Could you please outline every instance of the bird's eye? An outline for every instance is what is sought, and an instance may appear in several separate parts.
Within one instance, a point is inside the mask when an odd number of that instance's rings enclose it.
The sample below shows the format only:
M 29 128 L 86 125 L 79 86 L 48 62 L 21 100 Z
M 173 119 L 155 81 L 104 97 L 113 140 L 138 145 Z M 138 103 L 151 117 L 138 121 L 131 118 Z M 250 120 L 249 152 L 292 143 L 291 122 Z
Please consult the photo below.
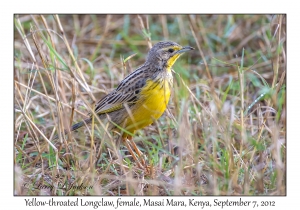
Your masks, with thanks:
M 167 50 L 169 51 L 167 52 L 173 53 L 174 51 L 175 50 L 171 48 Z

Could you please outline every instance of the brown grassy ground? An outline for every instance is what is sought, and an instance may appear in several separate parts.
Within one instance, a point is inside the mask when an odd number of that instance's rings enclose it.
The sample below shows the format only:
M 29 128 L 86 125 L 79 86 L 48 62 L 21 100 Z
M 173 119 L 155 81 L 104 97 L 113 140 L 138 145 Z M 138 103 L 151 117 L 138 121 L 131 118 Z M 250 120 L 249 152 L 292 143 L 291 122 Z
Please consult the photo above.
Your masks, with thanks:
M 57 15 L 15 15 L 14 39 L 15 128 L 14 145 L 15 195 L 286 195 L 286 190 L 286 42 L 286 17 L 282 15 Z M 174 66 L 174 89 L 168 109 L 161 118 L 150 126 L 137 132 L 134 139 L 144 153 L 153 170 L 149 175 L 138 169 L 124 146 L 116 144 L 120 136 L 107 131 L 100 125 L 83 128 L 61 140 L 52 141 L 52 137 L 57 131 L 79 121 L 93 108 L 93 102 L 115 88 L 122 79 L 145 61 L 145 57 L 151 45 L 162 40 L 171 40 L 183 45 L 193 46 L 197 49 L 183 56 Z

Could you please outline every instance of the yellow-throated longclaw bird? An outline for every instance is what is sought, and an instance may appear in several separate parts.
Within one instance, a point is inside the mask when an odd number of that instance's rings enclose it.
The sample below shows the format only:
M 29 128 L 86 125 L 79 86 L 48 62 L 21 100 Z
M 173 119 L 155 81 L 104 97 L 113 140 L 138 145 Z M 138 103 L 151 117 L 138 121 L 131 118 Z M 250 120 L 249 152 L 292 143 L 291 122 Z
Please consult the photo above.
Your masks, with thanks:
M 195 49 L 189 46 L 183 47 L 174 42 L 168 41 L 161 41 L 154 45 L 148 53 L 145 63 L 123 79 L 116 89 L 111 92 L 98 101 L 95 108 L 95 112 L 101 120 L 108 117 L 113 123 L 110 122 L 109 129 L 117 129 L 116 124 L 133 134 L 137 130 L 149 125 L 159 118 L 165 110 L 169 101 L 173 80 L 171 69 L 175 62 L 183 53 Z M 132 136 L 124 132 L 122 138 L 123 142 L 138 165 L 141 168 L 146 165 L 141 152 L 133 141 Z M 82 121 L 73 125 L 70 129 L 70 131 L 76 130 L 86 124 L 92 123 L 92 116 Z M 131 147 L 132 147 L 142 161 L 142 165 L 135 155 Z

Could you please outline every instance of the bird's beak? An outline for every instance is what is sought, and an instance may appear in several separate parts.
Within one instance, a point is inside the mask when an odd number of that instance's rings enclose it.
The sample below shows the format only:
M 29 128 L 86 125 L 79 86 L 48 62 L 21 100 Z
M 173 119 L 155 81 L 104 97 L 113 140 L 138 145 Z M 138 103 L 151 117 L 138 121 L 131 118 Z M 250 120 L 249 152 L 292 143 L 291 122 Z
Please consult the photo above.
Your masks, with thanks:
M 184 47 L 175 53 L 177 54 L 181 54 L 188 51 L 194 50 L 194 48 L 189 46 L 186 46 Z

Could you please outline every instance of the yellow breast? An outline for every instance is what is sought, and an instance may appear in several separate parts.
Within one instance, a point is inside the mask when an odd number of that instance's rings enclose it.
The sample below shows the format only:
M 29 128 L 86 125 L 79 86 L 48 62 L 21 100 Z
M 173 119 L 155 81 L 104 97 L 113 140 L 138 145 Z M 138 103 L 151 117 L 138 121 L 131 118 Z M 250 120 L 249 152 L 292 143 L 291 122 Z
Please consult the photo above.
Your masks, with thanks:
M 134 132 L 134 130 L 140 129 L 152 123 L 160 117 L 164 112 L 168 104 L 170 98 L 171 90 L 170 90 L 172 83 L 169 78 L 165 78 L 158 82 L 154 82 L 153 80 L 148 80 L 146 84 L 142 89 L 140 95 L 141 93 L 140 99 L 132 109 L 132 116 L 127 119 L 126 125 L 126 129 L 131 132 Z

